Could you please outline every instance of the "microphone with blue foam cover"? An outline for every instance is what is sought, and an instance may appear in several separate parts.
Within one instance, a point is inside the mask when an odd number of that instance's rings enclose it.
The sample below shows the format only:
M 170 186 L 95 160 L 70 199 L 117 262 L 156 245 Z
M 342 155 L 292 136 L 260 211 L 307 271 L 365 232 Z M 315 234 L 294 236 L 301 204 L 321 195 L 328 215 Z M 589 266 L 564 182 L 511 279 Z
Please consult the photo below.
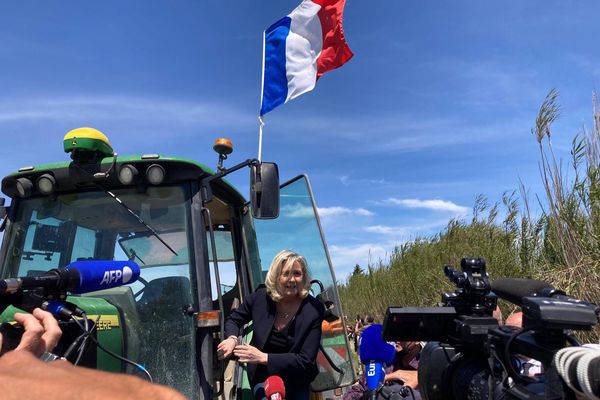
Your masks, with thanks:
M 0 279 L 0 294 L 15 293 L 28 289 L 37 288 L 42 288 L 52 292 L 68 292 L 79 294 L 112 288 L 134 282 L 139 278 L 140 268 L 134 261 L 90 260 L 73 262 L 63 268 L 56 268 L 40 275 L 4 279 Z
M 359 353 L 361 363 L 365 364 L 365 371 L 367 387 L 370 390 L 376 390 L 383 382 L 385 375 L 383 364 L 392 364 L 396 352 L 394 346 L 386 342 L 382 338 L 382 325 L 378 324 L 374 324 L 369 326 L 362 331 Z
M 79 285 L 69 290 L 73 293 L 81 294 L 115 287 L 135 282 L 139 278 L 140 272 L 140 268 L 138 264 L 132 261 L 92 260 L 94 261 L 77 261 L 69 264 L 64 270 L 77 271 L 79 274 Z

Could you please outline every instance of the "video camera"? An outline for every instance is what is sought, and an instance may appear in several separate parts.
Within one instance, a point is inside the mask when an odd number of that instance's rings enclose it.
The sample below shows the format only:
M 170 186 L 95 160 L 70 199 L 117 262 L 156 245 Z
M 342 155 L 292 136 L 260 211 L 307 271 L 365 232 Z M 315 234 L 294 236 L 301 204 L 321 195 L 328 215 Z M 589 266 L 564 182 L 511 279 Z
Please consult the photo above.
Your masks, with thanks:
M 570 333 L 571 330 L 590 330 L 598 321 L 600 308 L 594 304 L 571 298 L 542 281 L 506 278 L 490 283 L 484 259 L 479 258 L 462 258 L 460 273 L 449 266 L 444 267 L 445 275 L 457 286 L 453 293 L 443 293 L 440 307 L 389 307 L 386 312 L 382 336 L 385 341 L 428 341 L 420 356 L 419 369 L 419 385 L 422 396 L 427 400 L 450 399 L 553 399 L 574 398 L 572 390 L 564 385 L 553 361 L 554 355 L 568 344 L 580 345 Z M 493 316 L 498 296 L 522 307 L 523 315 L 523 327 L 500 326 Z M 519 360 L 532 360 L 541 362 L 543 373 L 530 377 L 519 368 Z

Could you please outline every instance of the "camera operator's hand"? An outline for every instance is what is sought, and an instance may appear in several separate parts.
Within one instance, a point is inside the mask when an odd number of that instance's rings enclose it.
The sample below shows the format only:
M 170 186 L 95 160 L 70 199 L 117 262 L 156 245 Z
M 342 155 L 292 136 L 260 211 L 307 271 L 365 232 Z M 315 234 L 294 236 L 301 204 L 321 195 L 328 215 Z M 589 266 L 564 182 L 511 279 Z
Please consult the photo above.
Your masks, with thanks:
M 391 372 L 385 375 L 384 379 L 384 383 L 387 383 L 389 381 L 401 381 L 404 385 L 409 387 L 413 389 L 418 389 L 418 371 L 414 370 L 400 370 L 402 369 Z
M 21 341 L 15 350 L 23 350 L 28 351 L 38 357 L 45 352 L 51 352 L 56 346 L 62 334 L 57 321 L 49 312 L 36 308 L 32 314 L 15 313 L 14 318 L 17 323 L 23 326 L 24 332 Z M 2 346 L 2 338 L 0 334 L 0 349 Z
M 58 361 L 45 363 L 36 358 L 28 352 L 20 351 L 12 351 L 0 358 L 0 375 L 1 399 L 6 400 L 39 399 L 50 400 L 108 399 L 113 400 L 187 400 L 184 396 L 172 389 L 165 386 L 150 383 L 139 378 L 124 374 L 111 373 L 74 366 L 65 361 Z

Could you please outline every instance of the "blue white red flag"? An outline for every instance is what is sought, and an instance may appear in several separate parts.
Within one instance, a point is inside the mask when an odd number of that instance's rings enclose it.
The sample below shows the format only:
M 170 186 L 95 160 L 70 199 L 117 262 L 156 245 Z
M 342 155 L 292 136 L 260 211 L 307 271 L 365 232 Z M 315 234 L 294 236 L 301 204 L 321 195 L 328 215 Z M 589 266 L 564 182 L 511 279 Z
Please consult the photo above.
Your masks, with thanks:
M 326 72 L 338 68 L 350 59 L 353 55 L 345 40 L 342 25 L 343 10 L 346 0 L 303 0 L 301 4 L 288 15 L 275 23 L 265 31 L 264 44 L 262 97 L 260 115 L 262 116 L 276 107 L 313 89 L 317 80 Z

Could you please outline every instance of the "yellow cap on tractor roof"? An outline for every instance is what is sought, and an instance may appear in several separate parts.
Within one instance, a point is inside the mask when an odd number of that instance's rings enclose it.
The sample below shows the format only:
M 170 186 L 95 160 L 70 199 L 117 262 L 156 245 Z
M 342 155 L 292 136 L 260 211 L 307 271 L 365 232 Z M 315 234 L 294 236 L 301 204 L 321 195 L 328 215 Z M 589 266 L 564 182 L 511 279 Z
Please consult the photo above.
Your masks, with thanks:
M 66 134 L 63 140 L 64 151 L 68 153 L 74 150 L 84 150 L 96 152 L 100 152 L 104 156 L 109 157 L 113 155 L 113 149 L 106 135 L 96 129 L 88 127 L 81 127 L 70 131 Z

